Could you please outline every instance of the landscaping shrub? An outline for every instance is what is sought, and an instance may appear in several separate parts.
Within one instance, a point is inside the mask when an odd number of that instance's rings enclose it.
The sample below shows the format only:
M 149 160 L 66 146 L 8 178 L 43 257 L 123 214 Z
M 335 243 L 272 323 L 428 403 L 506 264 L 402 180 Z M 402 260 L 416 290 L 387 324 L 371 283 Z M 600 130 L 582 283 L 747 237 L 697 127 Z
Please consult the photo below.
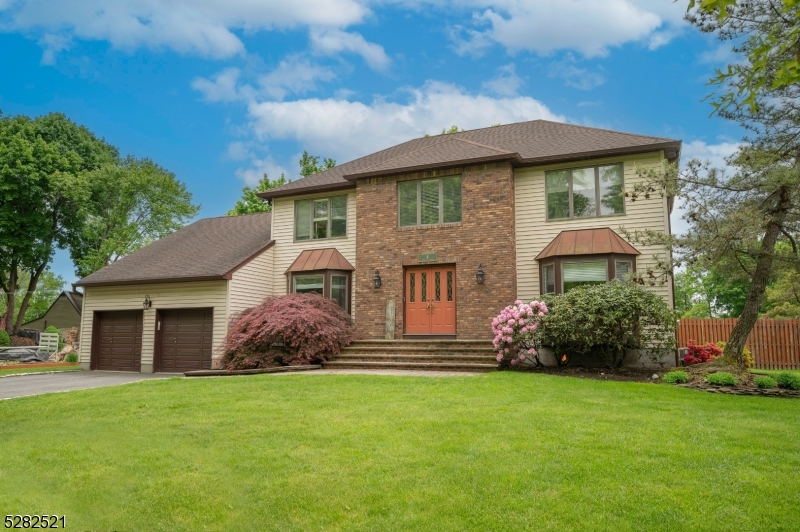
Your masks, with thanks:
M 672 371 L 665 374 L 663 378 L 663 382 L 670 384 L 682 384 L 688 382 L 689 377 L 687 373 L 683 371 Z
M 550 312 L 542 318 L 542 345 L 552 346 L 558 351 L 571 351 L 585 353 L 599 351 L 605 354 L 605 365 L 613 367 L 618 366 L 628 349 L 649 350 L 654 353 L 674 349 L 676 321 L 676 315 L 661 297 L 636 284 L 615 280 L 608 283 L 579 286 L 562 295 L 548 295 L 543 298 Z
M 6 331 L 4 330 L 0 330 L 0 347 L 10 347 L 11 345 L 11 341 L 10 337 Z
M 723 350 L 713 343 L 708 343 L 703 346 L 696 345 L 693 339 L 689 339 L 687 347 L 688 351 L 682 361 L 687 365 L 691 365 L 708 362 L 721 355 Z
M 44 332 L 49 333 L 54 333 L 58 334 L 58 350 L 59 352 L 63 349 L 64 345 L 63 339 L 60 330 L 54 326 L 48 326 L 45 330 Z
M 355 331 L 351 317 L 335 302 L 316 294 L 289 294 L 269 297 L 256 307 L 244 311 L 232 321 L 224 342 L 222 364 L 229 370 L 271 366 L 276 364 L 291 365 L 305 365 L 326 360 L 328 356 L 336 354 L 355 339 Z
M 493 342 L 494 347 L 497 352 L 496 361 L 506 364 L 515 365 L 529 357 L 539 365 L 538 350 L 540 346 L 539 327 L 542 317 L 548 313 L 548 308 L 543 302 L 533 301 L 528 305 L 517 299 L 514 304 L 505 308 L 492 322 L 492 330 L 495 336 Z
M 800 376 L 790 372 L 780 372 L 775 376 L 775 380 L 778 386 L 782 388 L 790 389 L 795 390 L 800 390 Z
M 743 350 L 742 358 L 743 362 L 745 368 L 751 368 L 755 365 L 754 358 L 751 351 L 745 346 Z M 726 341 L 720 341 L 715 344 L 723 352 L 726 345 Z
M 777 384 L 776 380 L 768 376 L 759 376 L 754 379 L 754 382 L 758 388 L 766 389 L 775 388 Z
M 732 386 L 738 383 L 738 377 L 728 372 L 717 372 L 706 375 L 706 381 L 711 384 L 725 386 Z
M 79 359 L 78 355 L 75 353 L 68 353 L 65 358 L 65 362 L 70 363 L 76 363 L 80 360 Z

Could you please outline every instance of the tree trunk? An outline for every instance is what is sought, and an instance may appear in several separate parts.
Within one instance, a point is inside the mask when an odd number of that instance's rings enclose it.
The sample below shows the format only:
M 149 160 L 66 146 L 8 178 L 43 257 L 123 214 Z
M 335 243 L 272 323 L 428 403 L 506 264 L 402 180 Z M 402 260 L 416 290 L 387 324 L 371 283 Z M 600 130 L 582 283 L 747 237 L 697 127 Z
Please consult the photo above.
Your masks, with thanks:
M 30 302 L 30 300 L 36 288 L 39 279 L 47 264 L 47 261 L 38 267 L 35 272 L 32 273 L 28 285 L 27 291 L 23 299 L 20 310 L 17 316 L 16 322 L 14 326 L 15 331 L 19 329 L 24 321 L 24 317 Z
M 15 296 L 17 285 L 17 279 L 18 273 L 16 264 L 12 263 L 9 273 L 9 277 L 8 284 L 6 288 L 6 300 L 7 304 L 5 313 L 2 320 L 5 324 L 5 329 L 9 334 L 13 334 L 14 330 L 14 318 Z
M 723 355 L 728 358 L 735 361 L 739 365 L 744 367 L 743 354 L 745 343 L 757 320 L 760 306 L 763 299 L 772 268 L 774 248 L 785 220 L 787 212 L 790 207 L 790 197 L 788 188 L 784 185 L 779 188 L 779 198 L 777 204 L 770 213 L 770 218 L 766 228 L 755 270 L 751 280 L 751 285 L 741 314 L 736 325 L 732 331 L 726 344 Z

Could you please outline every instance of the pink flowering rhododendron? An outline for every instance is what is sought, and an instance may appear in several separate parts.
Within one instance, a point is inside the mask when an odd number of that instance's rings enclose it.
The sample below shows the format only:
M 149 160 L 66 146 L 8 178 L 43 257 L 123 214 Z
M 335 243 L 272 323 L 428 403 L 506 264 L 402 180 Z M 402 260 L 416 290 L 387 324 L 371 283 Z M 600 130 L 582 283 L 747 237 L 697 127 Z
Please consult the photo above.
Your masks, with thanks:
M 548 312 L 545 302 L 533 301 L 527 304 L 517 299 L 514 304 L 507 307 L 492 321 L 492 329 L 494 336 L 493 345 L 497 353 L 496 360 L 501 363 L 516 365 L 522 362 L 529 357 L 538 364 L 539 327 L 542 319 Z

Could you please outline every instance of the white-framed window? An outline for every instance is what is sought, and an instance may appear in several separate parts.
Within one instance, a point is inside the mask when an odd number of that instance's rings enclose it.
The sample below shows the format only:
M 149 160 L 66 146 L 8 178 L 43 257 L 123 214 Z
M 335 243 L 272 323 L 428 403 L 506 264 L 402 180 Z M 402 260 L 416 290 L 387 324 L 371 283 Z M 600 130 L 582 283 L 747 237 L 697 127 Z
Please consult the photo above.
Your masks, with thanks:
M 301 200 L 295 200 L 295 241 L 301 241 L 315 239 L 340 238 L 347 236 L 347 195 Z
M 402 181 L 398 183 L 398 226 L 403 227 L 462 222 L 462 201 L 461 176 L 448 176 L 448 177 L 410 181 Z
M 547 220 L 594 217 L 620 215 L 625 213 L 624 196 L 624 173 L 623 164 L 602 165 L 580 168 L 549 171 L 545 173 L 546 200 L 547 206 L 546 212 Z

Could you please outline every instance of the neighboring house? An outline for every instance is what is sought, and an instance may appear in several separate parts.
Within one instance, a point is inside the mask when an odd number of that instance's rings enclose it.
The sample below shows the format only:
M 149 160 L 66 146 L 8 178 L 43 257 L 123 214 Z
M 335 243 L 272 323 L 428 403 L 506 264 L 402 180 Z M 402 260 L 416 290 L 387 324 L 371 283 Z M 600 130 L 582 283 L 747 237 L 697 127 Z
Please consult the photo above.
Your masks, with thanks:
M 671 199 L 656 194 L 630 202 L 622 195 L 636 183 L 635 166 L 656 167 L 679 158 L 681 141 L 538 120 L 529 122 L 416 139 L 259 194 L 273 205 L 272 218 L 263 218 L 263 228 L 245 224 L 273 245 L 264 252 L 261 269 L 241 281 L 243 286 L 260 281 L 245 306 L 254 304 L 267 293 L 316 292 L 335 300 L 352 315 L 360 333 L 367 338 L 432 338 L 491 339 L 490 320 L 515 299 L 530 300 L 549 292 L 559 293 L 579 284 L 602 282 L 648 268 L 666 248 L 634 246 L 622 238 L 620 227 L 668 232 Z M 87 295 L 81 362 L 87 365 L 91 351 L 85 335 L 100 310 L 113 310 L 119 295 L 128 294 L 132 310 L 149 292 L 155 308 L 162 308 L 152 289 L 130 284 L 142 276 L 139 256 L 154 255 L 153 249 L 169 240 L 183 247 L 188 231 L 201 232 L 200 221 L 82 280 Z M 144 312 L 141 348 L 142 371 L 152 370 L 153 354 L 160 342 L 153 331 L 155 320 L 153 309 Z M 111 267 L 120 273 L 114 285 L 103 288 L 104 306 L 92 301 L 101 289 L 92 287 Z M 197 242 L 199 264 L 226 254 L 213 242 Z M 178 287 L 170 306 L 202 306 L 211 296 L 196 294 L 201 300 L 188 305 L 186 292 Z M 232 310 L 226 309 L 222 323 L 215 320 L 214 348 L 221 342 Z M 652 289 L 672 305 L 672 288 L 669 284 Z M 220 354 L 203 354 L 205 366 Z M 394 321 L 387 319 L 393 306 Z
M 63 335 L 68 329 L 80 327 L 82 303 L 83 301 L 83 294 L 75 291 L 62 291 L 42 317 L 23 324 L 21 328 L 43 331 L 49 326 L 53 326 L 60 330 Z

